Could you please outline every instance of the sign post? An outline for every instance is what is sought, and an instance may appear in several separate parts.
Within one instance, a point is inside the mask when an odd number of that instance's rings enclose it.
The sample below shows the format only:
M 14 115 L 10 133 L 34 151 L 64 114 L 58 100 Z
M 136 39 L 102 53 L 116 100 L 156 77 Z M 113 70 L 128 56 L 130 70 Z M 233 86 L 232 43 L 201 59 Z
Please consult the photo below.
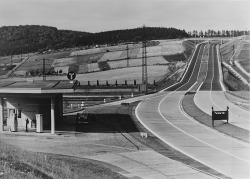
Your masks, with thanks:
M 74 80 L 76 76 L 75 72 L 69 72 L 67 75 L 67 77 L 70 81 L 70 83 L 73 83 L 73 79 Z
M 227 124 L 228 123 L 229 117 L 229 110 L 228 112 L 229 108 L 227 105 L 227 110 L 225 111 L 214 111 L 213 106 L 212 109 L 212 125 L 214 128 L 214 121 L 217 120 L 227 120 Z

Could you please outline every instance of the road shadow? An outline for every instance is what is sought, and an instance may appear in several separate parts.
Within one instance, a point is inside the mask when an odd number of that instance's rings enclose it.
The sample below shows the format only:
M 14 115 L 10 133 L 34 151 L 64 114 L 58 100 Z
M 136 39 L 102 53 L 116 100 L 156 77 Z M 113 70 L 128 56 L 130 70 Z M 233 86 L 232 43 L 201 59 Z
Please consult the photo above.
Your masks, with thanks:
M 89 113 L 85 123 L 77 122 L 76 117 L 75 115 L 70 116 L 66 116 L 58 122 L 58 126 L 57 124 L 56 129 L 58 131 L 70 131 L 74 132 L 93 133 L 118 133 L 123 132 L 127 133 L 134 132 L 139 132 L 139 130 L 136 126 L 134 122 L 129 114 L 105 113 L 100 114 L 92 113 L 90 115 Z

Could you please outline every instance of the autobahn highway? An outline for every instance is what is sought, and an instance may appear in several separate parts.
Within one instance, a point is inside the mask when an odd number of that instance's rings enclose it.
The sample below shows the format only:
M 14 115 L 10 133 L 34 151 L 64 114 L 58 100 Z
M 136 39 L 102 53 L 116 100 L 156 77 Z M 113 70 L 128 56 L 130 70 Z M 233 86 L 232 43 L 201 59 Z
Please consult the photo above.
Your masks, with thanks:
M 173 91 L 177 90 L 177 89 L 181 91 L 186 89 L 195 82 L 196 78 L 196 76 L 199 74 L 198 73 L 201 61 L 202 53 L 204 49 L 205 44 L 199 44 L 196 49 L 193 56 L 188 68 L 185 74 L 180 82 L 173 85 L 162 91 Z M 189 77 L 191 76 L 194 70 L 197 75 L 194 74 L 192 78 Z M 196 60 L 196 59 L 201 59 L 197 61 Z
M 210 45 L 209 54 L 210 59 L 208 63 L 208 69 L 206 78 L 200 89 L 202 91 L 211 91 L 209 90 L 216 91 L 221 91 L 222 89 L 220 85 L 219 78 L 220 77 L 219 72 L 219 67 L 216 50 L 216 46 L 217 45 L 214 44 Z
M 250 114 L 249 111 L 247 111 L 243 109 L 228 101 L 228 100 L 225 95 L 225 93 L 222 89 L 220 81 L 220 75 L 218 55 L 216 52 L 216 47 L 213 43 L 213 45 L 210 45 L 209 54 L 210 58 L 211 57 L 208 63 L 208 70 L 206 78 L 204 82 L 196 93 L 194 99 L 194 101 L 198 107 L 206 113 L 211 115 L 211 109 L 212 105 L 215 110 L 226 110 L 227 107 L 229 107 L 229 122 L 234 125 L 246 130 L 250 131 L 250 122 L 249 118 Z
M 138 119 L 148 130 L 164 142 L 188 156 L 229 177 L 234 178 L 250 178 L 250 147 L 249 143 L 246 143 L 220 133 L 199 123 L 185 113 L 181 107 L 181 102 L 184 96 L 197 80 L 204 48 L 204 44 L 198 45 L 185 74 L 181 81 L 167 89 L 163 90 L 160 95 L 152 96 L 141 102 L 137 107 L 135 112 Z M 210 97 L 211 91 L 215 91 L 221 92 L 222 89 L 220 85 L 219 66 L 215 44 L 211 44 L 209 48 L 209 60 L 207 77 L 199 90 L 208 90 Z

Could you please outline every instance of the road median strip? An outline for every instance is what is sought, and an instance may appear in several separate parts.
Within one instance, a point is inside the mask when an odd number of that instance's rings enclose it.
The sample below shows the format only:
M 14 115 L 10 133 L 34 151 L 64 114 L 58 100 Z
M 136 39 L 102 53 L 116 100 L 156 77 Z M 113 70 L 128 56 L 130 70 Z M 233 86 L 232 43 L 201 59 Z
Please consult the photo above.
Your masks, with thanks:
M 183 109 L 188 115 L 192 117 L 196 120 L 204 125 L 205 125 L 212 128 L 212 117 L 204 112 L 200 109 L 198 108 L 194 102 L 194 95 L 196 94 L 187 94 L 189 95 L 185 95 L 182 101 L 182 105 Z M 248 143 L 250 142 L 250 137 L 249 139 L 250 133 L 250 132 L 246 130 L 233 125 L 229 123 L 225 123 L 224 121 L 216 121 L 216 127 L 214 127 L 214 129 L 229 136 L 236 138 Z

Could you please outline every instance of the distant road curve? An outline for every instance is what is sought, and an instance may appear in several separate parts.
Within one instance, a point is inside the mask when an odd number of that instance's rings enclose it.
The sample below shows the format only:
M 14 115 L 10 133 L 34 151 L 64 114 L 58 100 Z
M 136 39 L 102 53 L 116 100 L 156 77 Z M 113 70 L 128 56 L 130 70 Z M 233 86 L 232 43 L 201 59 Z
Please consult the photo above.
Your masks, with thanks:
M 199 124 L 184 114 L 180 108 L 179 104 L 183 96 L 196 81 L 200 66 L 201 56 L 202 58 L 203 45 L 198 45 L 188 69 L 183 78 L 182 81 L 163 91 L 161 96 L 153 96 L 141 102 L 137 107 L 135 112 L 138 119 L 148 130 L 164 142 L 183 153 L 192 158 L 225 175 L 232 178 L 250 178 L 250 145 L 223 135 Z

